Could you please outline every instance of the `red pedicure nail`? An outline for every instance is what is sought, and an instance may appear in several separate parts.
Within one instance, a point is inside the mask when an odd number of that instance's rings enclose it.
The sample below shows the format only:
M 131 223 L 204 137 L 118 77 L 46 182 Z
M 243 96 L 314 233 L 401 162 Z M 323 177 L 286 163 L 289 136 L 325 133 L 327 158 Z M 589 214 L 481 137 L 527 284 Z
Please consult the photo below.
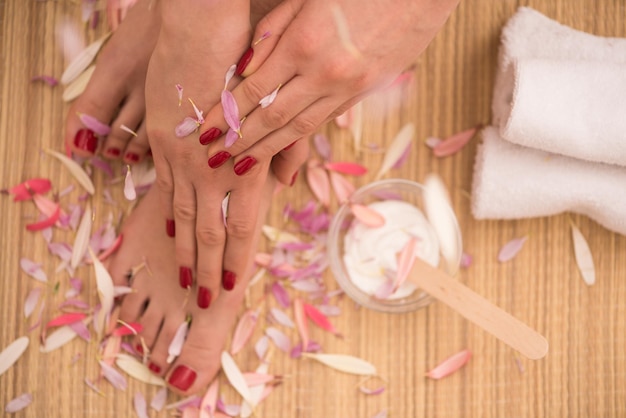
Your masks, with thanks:
M 232 272 L 227 270 L 223 270 L 222 279 L 222 284 L 224 289 L 229 291 L 233 289 L 235 285 L 236 281 L 236 277 L 235 273 Z
M 132 162 L 138 162 L 140 158 L 140 157 L 138 154 L 130 152 L 127 152 L 125 155 L 125 159 L 126 159 Z
M 98 143 L 98 138 L 96 137 L 94 132 L 88 129 L 80 129 L 76 134 L 74 140 L 74 144 L 77 148 L 90 153 L 94 153 L 96 151 Z
M 283 147 L 283 151 L 286 151 L 293 147 L 296 143 L 298 141 L 295 141 L 293 142 L 284 148 Z
M 299 173 L 299 171 L 296 171 L 293 175 L 290 182 L 290 187 L 294 185 Z
M 175 221 L 172 219 L 166 219 L 166 232 L 169 237 L 175 237 Z
M 139 352 L 138 353 L 143 355 L 144 354 L 144 350 L 142 344 L 138 343 L 135 347 L 135 351 Z
M 191 269 L 187 267 L 181 266 L 179 269 L 179 280 L 180 286 L 184 289 L 190 288 L 192 286 L 193 282 L 192 273 Z
M 231 154 L 225 151 L 221 151 L 209 158 L 208 163 L 208 165 L 212 168 L 216 168 L 220 166 L 228 160 L 231 156 Z
M 205 145 L 206 145 L 212 142 L 220 136 L 222 135 L 222 132 L 219 128 L 213 127 L 211 128 L 200 135 L 199 140 L 200 144 Z
M 254 157 L 248 156 L 243 159 L 237 163 L 235 164 L 234 169 L 235 174 L 240 176 L 248 172 L 257 161 Z
M 198 306 L 203 309 L 207 309 L 210 305 L 212 296 L 210 291 L 208 288 L 200 286 L 198 289 L 197 302 Z
M 157 365 L 152 362 L 150 362 L 148 366 L 148 367 L 153 373 L 158 374 L 161 372 L 161 367 Z
M 116 157 L 120 155 L 121 154 L 121 150 L 117 148 L 110 148 L 106 150 L 106 154 L 110 156 Z
M 197 375 L 195 371 L 183 365 L 179 365 L 174 370 L 170 376 L 169 381 L 168 379 L 169 384 L 173 386 L 182 391 L 186 391 L 190 387 L 191 387 L 195 380 Z
M 254 54 L 254 51 L 252 47 L 249 47 L 245 52 L 240 59 L 237 64 L 235 75 L 241 75 L 249 64 Z

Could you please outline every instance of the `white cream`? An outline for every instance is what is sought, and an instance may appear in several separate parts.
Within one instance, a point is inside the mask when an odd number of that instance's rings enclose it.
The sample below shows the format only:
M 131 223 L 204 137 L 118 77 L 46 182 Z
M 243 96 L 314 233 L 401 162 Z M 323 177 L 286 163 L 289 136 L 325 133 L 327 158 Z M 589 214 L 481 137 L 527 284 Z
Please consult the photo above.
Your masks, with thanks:
M 406 202 L 397 200 L 384 200 L 367 205 L 382 215 L 385 219 L 385 225 L 378 228 L 369 227 L 355 219 L 351 225 L 344 238 L 344 253 L 343 258 L 349 276 L 353 283 L 362 291 L 373 296 L 389 279 L 384 272 L 391 272 L 393 276 L 397 270 L 397 255 L 405 246 L 411 237 L 416 237 L 415 256 L 420 258 L 434 266 L 439 265 L 439 245 L 436 234 L 420 209 Z M 407 281 L 387 298 L 394 299 L 406 297 L 415 291 L 416 287 L 413 283 Z

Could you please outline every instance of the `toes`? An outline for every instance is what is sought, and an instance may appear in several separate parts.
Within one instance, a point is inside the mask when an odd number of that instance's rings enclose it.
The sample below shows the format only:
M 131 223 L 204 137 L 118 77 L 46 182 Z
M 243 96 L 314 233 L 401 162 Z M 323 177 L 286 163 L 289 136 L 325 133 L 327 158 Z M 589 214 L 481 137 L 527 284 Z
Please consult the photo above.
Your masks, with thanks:
M 124 153 L 124 161 L 129 164 L 131 164 L 142 161 L 145 157 L 149 155 L 150 148 L 145 123 L 142 123 L 136 132 L 136 136 L 131 137 L 130 141 L 126 145 Z M 137 156 L 139 157 L 137 160 Z

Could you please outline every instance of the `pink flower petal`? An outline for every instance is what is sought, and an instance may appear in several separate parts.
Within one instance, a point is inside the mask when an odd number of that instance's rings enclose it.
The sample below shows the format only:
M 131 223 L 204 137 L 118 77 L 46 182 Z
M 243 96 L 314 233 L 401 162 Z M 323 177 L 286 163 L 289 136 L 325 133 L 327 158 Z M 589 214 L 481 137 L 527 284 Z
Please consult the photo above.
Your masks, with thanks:
M 37 222 L 28 224 L 26 226 L 27 231 L 39 231 L 50 227 L 56 224 L 60 217 L 61 213 L 60 206 L 57 204 L 56 208 L 54 213 L 47 218 Z
M 411 148 L 412 143 L 409 143 L 403 152 L 400 156 L 392 166 L 391 168 L 394 169 L 398 169 L 402 167 L 406 162 L 407 161 L 410 154 Z
M 357 163 L 347 162 L 326 162 L 324 165 L 325 168 L 329 170 L 344 174 L 356 176 L 360 176 L 366 174 L 368 171 L 368 169 L 362 165 Z
M 238 65 L 234 64 L 230 66 L 225 75 L 225 79 L 224 90 L 226 90 L 230 81 L 234 75 L 236 71 L 237 66 Z
M 175 135 L 180 138 L 183 138 L 188 136 L 197 130 L 199 126 L 198 121 L 190 117 L 185 117 L 180 124 L 176 126 L 175 131 Z
M 398 269 L 396 277 L 394 284 L 394 289 L 398 289 L 406 280 L 410 272 L 415 260 L 415 248 L 417 244 L 417 238 L 411 237 L 401 251 L 398 258 Z
M 31 78 L 31 82 L 40 81 L 46 83 L 48 86 L 53 87 L 57 85 L 58 81 L 55 77 L 47 75 L 38 75 L 40 76 L 35 76 Z
M 367 395 L 377 395 L 381 394 L 385 391 L 385 387 L 383 386 L 373 389 L 368 388 L 363 386 L 359 386 L 359 391 Z
M 269 327 L 264 330 L 266 334 L 278 348 L 285 353 L 289 353 L 291 349 L 291 343 L 288 336 L 281 331 L 273 327 Z
M 289 328 L 295 328 L 295 325 L 291 319 L 286 313 L 279 309 L 274 307 L 270 309 L 270 312 L 273 319 L 279 324 L 285 326 Z
M 465 252 L 463 252 L 461 257 L 460 266 L 460 267 L 465 268 L 466 268 L 470 267 L 473 261 L 473 257 L 469 254 Z
M 91 341 L 91 335 L 89 330 L 87 326 L 84 322 L 76 322 L 68 324 L 68 327 L 72 329 L 78 336 L 84 340 L 84 341 L 89 342 Z
M 125 198 L 130 201 L 136 200 L 137 196 L 137 195 L 135 187 L 132 176 L 130 167 L 128 167 L 125 178 L 124 193 Z
M 523 247 L 528 237 L 524 235 L 523 237 L 517 238 L 510 241 L 503 246 L 499 252 L 498 257 L 498 262 L 505 262 L 510 260 L 514 258 L 520 251 Z
M 273 103 L 277 96 L 278 92 L 282 85 L 280 85 L 268 95 L 262 98 L 259 102 L 261 106 L 261 108 L 266 108 Z
M 96 118 L 92 116 L 82 113 L 78 113 L 79 118 L 84 125 L 86 127 L 94 132 L 99 135 L 104 136 L 108 135 L 111 130 L 110 126 L 100 121 Z
M 323 206 L 328 207 L 330 203 L 330 186 L 329 177 L 327 171 L 320 165 L 318 161 L 314 159 L 310 159 L 307 164 L 306 176 L 309 187 L 318 200 Z
M 196 122 L 200 125 L 202 125 L 204 122 L 203 111 L 199 110 L 199 109 L 195 104 L 191 98 L 188 99 L 192 105 L 194 112 L 196 115 Z
M 308 324 L 304 308 L 304 304 L 301 299 L 297 298 L 294 300 L 293 307 L 295 320 L 302 344 L 302 347 L 307 347 L 310 339 L 309 335 Z
M 224 114 L 224 118 L 228 125 L 233 131 L 238 132 L 240 128 L 240 121 L 239 110 L 237 104 L 233 95 L 229 90 L 223 90 L 221 94 L 221 102 L 223 109 Z
M 254 347 L 255 352 L 260 360 L 263 360 L 267 351 L 269 347 L 269 339 L 267 336 L 263 335 L 257 342 Z
M 32 403 L 33 399 L 32 394 L 26 393 L 15 398 L 8 402 L 5 408 L 5 412 L 10 413 L 14 413 L 22 410 L 28 406 Z
M 327 136 L 319 133 L 314 135 L 313 139 L 313 143 L 317 152 L 321 158 L 325 161 L 330 161 L 332 154 L 332 149 L 329 141 Z
M 143 394 L 139 392 L 136 392 L 133 399 L 133 403 L 135 411 L 135 412 L 139 418 L 149 418 L 149 416 L 147 410 L 147 403 L 145 398 Z
M 175 87 L 177 92 L 178 98 L 178 106 L 180 107 L 182 103 L 183 93 L 183 88 L 180 84 L 176 84 Z
M 127 387 L 127 382 L 125 377 L 113 367 L 105 363 L 104 361 L 100 360 L 99 363 L 101 367 L 101 371 L 103 376 L 117 389 L 124 391 Z
M 67 313 L 56 317 L 51 320 L 46 324 L 46 328 L 55 327 L 71 324 L 75 322 L 81 321 L 86 318 L 87 315 L 83 313 Z
M 336 172 L 329 172 L 330 181 L 331 185 L 336 196 L 338 201 L 341 203 L 347 202 L 355 191 L 355 186 L 350 182 L 343 176 Z
M 458 370 L 466 364 L 470 359 L 472 355 L 471 351 L 466 349 L 459 352 L 448 358 L 432 369 L 425 375 L 428 377 L 436 380 L 447 376 L 453 373 Z
M 374 228 L 382 227 L 385 223 L 385 219 L 380 213 L 373 209 L 367 206 L 353 203 L 349 205 L 352 212 L 356 219 L 365 225 L 369 227 Z
M 32 199 L 33 195 L 40 194 L 44 194 L 51 190 L 51 182 L 49 179 L 41 178 L 34 178 L 25 181 L 17 185 L 12 187 L 7 190 L 8 193 L 14 195 L 14 201 L 19 201 Z
M 36 280 L 45 283 L 48 281 L 46 273 L 41 269 L 41 265 L 29 259 L 25 258 L 20 258 L 20 266 L 23 271 Z
M 432 149 L 433 149 L 441 143 L 443 141 L 439 138 L 435 137 L 427 137 L 425 141 L 426 146 L 427 146 Z
M 124 337 L 122 336 L 136 335 L 143 330 L 143 326 L 139 323 L 124 323 L 115 329 L 111 335 Z
M 445 139 L 440 143 L 436 145 L 433 149 L 433 154 L 437 157 L 444 157 L 452 155 L 458 152 L 474 137 L 480 126 L 474 127 L 455 134 Z
M 230 192 L 226 194 L 226 195 L 222 201 L 221 206 L 221 212 L 222 216 L 223 224 L 225 228 L 227 227 L 228 207 L 230 195 Z
M 271 285 L 271 290 L 277 302 L 284 308 L 289 307 L 291 303 L 290 301 L 290 297 L 288 293 L 281 283 L 276 281 Z
M 24 303 L 24 312 L 25 318 L 29 318 L 39 301 L 41 293 L 41 288 L 34 288 L 28 294 Z
M 258 310 L 248 309 L 241 317 L 235 329 L 232 339 L 230 352 L 234 355 L 241 351 L 252 335 L 255 329 L 258 319 Z
M 216 410 L 216 406 L 218 398 L 219 390 L 219 379 L 215 378 L 211 383 L 207 389 L 207 390 L 202 398 L 200 408 L 200 418 L 213 418 L 213 414 Z
M 184 321 L 178 328 L 168 348 L 168 352 L 167 363 L 171 364 L 177 356 L 181 353 L 184 342 L 187 335 L 189 324 L 187 321 Z
M 341 334 L 336 330 L 334 326 L 328 318 L 314 306 L 307 303 L 303 303 L 303 307 L 304 311 L 309 319 L 318 326 L 323 329 L 337 336 L 341 336 Z
M 167 388 L 161 388 L 155 395 L 152 399 L 150 406 L 153 409 L 157 411 L 161 411 L 165 405 L 165 404 L 167 400 Z
M 240 137 L 239 133 L 231 128 L 230 127 L 225 136 L 224 146 L 227 148 L 231 147 Z

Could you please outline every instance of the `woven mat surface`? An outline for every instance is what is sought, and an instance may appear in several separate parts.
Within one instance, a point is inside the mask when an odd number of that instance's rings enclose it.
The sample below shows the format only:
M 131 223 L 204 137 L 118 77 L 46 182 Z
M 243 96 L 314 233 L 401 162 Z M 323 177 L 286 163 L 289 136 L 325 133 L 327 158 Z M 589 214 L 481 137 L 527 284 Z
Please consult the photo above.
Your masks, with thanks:
M 376 397 L 359 393 L 360 378 L 336 372 L 312 361 L 294 360 L 277 351 L 272 358 L 271 372 L 287 376 L 257 411 L 259 417 L 369 417 L 387 408 L 390 417 L 626 417 L 626 238 L 610 232 L 585 217 L 569 215 L 518 221 L 475 221 L 470 214 L 469 191 L 478 136 L 461 154 L 436 160 L 422 141 L 429 136 L 446 136 L 480 123 L 488 124 L 500 29 L 519 6 L 528 5 L 569 26 L 603 36 L 626 36 L 626 9 L 622 0 L 551 0 L 517 1 L 463 0 L 440 34 L 419 59 L 412 82 L 393 102 L 373 97 L 364 104 L 363 143 L 388 144 L 404 123 L 413 122 L 417 128 L 417 141 L 407 163 L 392 175 L 421 181 L 430 172 L 440 173 L 448 185 L 462 231 L 465 249 L 475 257 L 472 266 L 459 272 L 459 280 L 538 330 L 550 341 L 550 352 L 544 360 L 532 361 L 524 358 L 438 302 L 413 314 L 389 315 L 358 309 L 347 298 L 339 302 L 343 314 L 333 319 L 346 338 L 340 339 L 313 328 L 312 335 L 327 351 L 352 354 L 375 364 L 382 379 L 365 383 L 373 387 L 384 384 L 387 390 Z M 39 284 L 19 270 L 20 256 L 42 261 L 52 284 L 44 288 L 49 299 L 43 318 L 51 318 L 67 284 L 66 274 L 53 275 L 56 264 L 49 256 L 41 235 L 27 232 L 24 226 L 37 216 L 32 204 L 15 204 L 6 196 L 0 196 L 0 348 L 23 335 L 29 335 L 32 343 L 23 357 L 0 378 L 0 407 L 23 392 L 33 393 L 34 403 L 14 416 L 76 418 L 134 416 L 131 399 L 138 390 L 150 398 L 157 390 L 132 380 L 125 393 L 103 384 L 103 397 L 87 388 L 83 378 L 97 375 L 96 345 L 77 341 L 50 354 L 39 353 L 39 330 L 27 332 L 34 320 L 24 320 L 23 303 L 28 292 Z M 79 23 L 81 10 L 78 1 L 0 0 L 0 188 L 34 177 L 49 177 L 59 187 L 75 182 L 57 162 L 39 152 L 45 148 L 62 149 L 62 134 L 67 107 L 61 100 L 62 89 L 29 82 L 32 76 L 43 74 L 60 76 L 66 64 L 55 46 L 54 28 L 67 16 Z M 576 268 L 569 221 L 573 221 L 588 239 L 597 269 L 597 284 L 588 288 Z M 273 202 L 269 223 L 280 226 L 285 203 L 300 207 L 312 197 L 302 175 L 294 187 L 279 194 Z M 428 380 L 423 374 L 443 359 L 466 347 L 475 355 L 463 370 L 441 381 Z M 332 125 L 321 129 L 333 139 L 335 160 L 355 160 L 350 134 Z M 529 238 L 522 252 L 511 262 L 499 263 L 496 256 L 503 243 L 526 234 Z M 373 170 L 355 183 L 360 186 L 372 179 L 381 162 L 381 154 L 364 153 L 357 158 Z M 250 349 L 235 357 L 243 369 L 256 367 L 256 357 Z M 104 31 L 102 24 L 96 32 L 85 29 L 86 39 L 94 40 Z M 93 207 L 109 210 L 100 194 L 93 198 Z M 95 301 L 94 285 L 85 287 L 86 299 Z M 233 392 L 224 391 L 227 402 L 238 399 Z M 337 287 L 329 273 L 326 278 L 329 288 Z M 151 416 L 172 416 L 171 412 L 151 412 Z M 104 180 L 98 175 L 95 180 L 102 191 Z M 56 297 L 53 287 L 57 281 L 62 284 Z M 93 284 L 90 270 L 81 274 Z M 119 187 L 111 187 L 119 199 Z M 298 333 L 289 331 L 294 342 Z

